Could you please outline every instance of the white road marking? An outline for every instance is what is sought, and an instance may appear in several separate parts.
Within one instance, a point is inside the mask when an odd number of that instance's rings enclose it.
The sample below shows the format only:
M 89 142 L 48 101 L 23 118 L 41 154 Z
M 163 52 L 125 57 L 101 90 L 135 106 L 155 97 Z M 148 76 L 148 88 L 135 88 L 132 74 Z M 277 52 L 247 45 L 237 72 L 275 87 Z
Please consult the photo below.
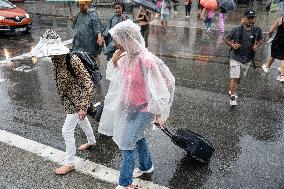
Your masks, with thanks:
M 6 81 L 6 79 L 0 78 L 0 83 Z
M 64 152 L 60 150 L 51 147 L 37 142 L 3 130 L 0 130 L 0 142 L 10 145 L 35 154 L 46 159 L 59 164 L 62 165 L 64 164 Z M 110 183 L 117 184 L 118 179 L 119 175 L 119 171 L 110 168 L 82 158 L 75 156 L 75 167 L 76 171 L 89 175 L 97 179 Z M 138 183 L 141 184 L 143 189 L 168 189 L 168 187 L 163 186 L 147 181 L 140 181 L 140 179 L 134 179 L 134 183 Z

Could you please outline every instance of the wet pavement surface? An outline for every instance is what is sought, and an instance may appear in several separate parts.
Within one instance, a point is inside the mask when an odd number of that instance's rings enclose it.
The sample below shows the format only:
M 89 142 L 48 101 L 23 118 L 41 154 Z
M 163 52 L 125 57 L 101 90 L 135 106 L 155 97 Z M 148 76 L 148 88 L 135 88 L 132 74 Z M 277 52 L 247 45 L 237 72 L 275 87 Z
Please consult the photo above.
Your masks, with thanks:
M 203 164 L 193 160 L 182 150 L 177 147 L 159 130 L 152 131 L 150 127 L 147 132 L 155 168 L 155 172 L 144 179 L 173 188 L 182 188 L 186 189 L 195 188 L 284 188 L 284 138 L 283 134 L 284 116 L 283 106 L 284 96 L 283 84 L 276 81 L 278 62 L 277 60 L 272 67 L 271 72 L 267 75 L 259 68 L 249 70 L 248 77 L 243 80 L 238 91 L 238 106 L 230 109 L 228 95 L 229 69 L 227 59 L 229 49 L 222 41 L 223 34 L 215 30 L 208 34 L 202 29 L 194 27 L 203 24 L 196 21 L 192 21 L 192 27 L 180 27 L 170 26 L 165 33 L 154 21 L 152 25 L 149 40 L 149 50 L 161 57 L 168 66 L 176 78 L 176 90 L 173 107 L 167 125 L 170 130 L 174 131 L 178 128 L 188 128 L 208 138 L 214 145 L 216 150 L 210 164 Z M 9 34 L 0 36 L 0 44 L 5 48 L 0 48 L 0 97 L 0 128 L 61 150 L 65 150 L 64 141 L 61 135 L 61 129 L 65 116 L 57 94 L 52 72 L 52 63 L 46 59 L 41 60 L 38 64 L 32 64 L 31 58 L 2 62 L 10 57 L 18 56 L 28 52 L 38 41 L 41 34 L 52 26 L 65 41 L 72 38 L 72 30 L 66 18 L 50 17 L 39 15 L 32 15 L 35 21 L 31 34 Z M 98 143 L 96 147 L 87 152 L 78 152 L 76 155 L 118 170 L 120 157 L 118 149 L 111 139 L 97 133 L 98 123 L 93 123 Z M 258 66 L 265 62 L 269 54 L 270 45 L 264 44 L 259 51 L 256 58 Z M 77 128 L 75 136 L 77 145 L 85 142 L 85 136 L 81 130 Z M 238 23 L 239 17 L 228 19 L 228 26 L 233 26 Z M 101 60 L 101 67 L 103 74 L 107 63 L 103 54 Z M 108 82 L 103 79 L 103 94 L 107 92 Z M 265 18 L 270 17 L 265 12 L 261 12 L 261 17 Z M 190 21 L 195 19 L 191 16 Z
M 7 145 L 0 144 L 0 148 L 2 155 L 0 161 L 1 168 L 0 169 L 2 174 L 0 176 L 0 189 L 37 189 L 41 188 L 58 189 L 95 189 L 93 188 L 99 189 L 114 188 L 115 186 L 111 184 L 98 181 L 94 182 L 94 178 L 87 176 L 84 174 L 73 171 L 66 177 L 54 174 L 51 168 L 59 165 L 54 164 L 33 154 Z

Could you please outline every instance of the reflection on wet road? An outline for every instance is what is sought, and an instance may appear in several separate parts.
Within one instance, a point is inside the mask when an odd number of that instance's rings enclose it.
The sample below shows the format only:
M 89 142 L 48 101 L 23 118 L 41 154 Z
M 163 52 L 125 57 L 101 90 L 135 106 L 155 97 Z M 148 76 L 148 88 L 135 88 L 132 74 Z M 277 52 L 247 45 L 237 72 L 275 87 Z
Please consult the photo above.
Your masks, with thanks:
M 170 117 L 167 124 L 170 130 L 174 131 L 178 128 L 188 128 L 207 137 L 216 146 L 216 151 L 209 165 L 199 163 L 187 157 L 185 152 L 177 147 L 159 130 L 148 130 L 147 135 L 149 139 L 155 167 L 155 172 L 144 179 L 173 188 L 258 188 L 262 186 L 266 188 L 283 188 L 284 167 L 283 156 L 284 149 L 283 144 L 284 140 L 283 131 L 284 118 L 283 105 L 283 85 L 276 81 L 278 61 L 273 67 L 270 74 L 265 76 L 260 69 L 250 69 L 247 77 L 241 84 L 239 92 L 239 106 L 231 110 L 229 106 L 228 91 L 229 71 L 227 61 L 228 48 L 222 41 L 223 35 L 215 31 L 207 35 L 203 29 L 196 29 L 169 27 L 168 32 L 163 32 L 159 26 L 151 26 L 150 43 L 149 49 L 154 52 L 164 60 L 176 78 L 176 93 Z M 33 65 L 30 57 L 25 59 L 7 61 L 0 66 L 0 93 L 1 97 L 0 108 L 0 128 L 59 149 L 64 150 L 64 142 L 61 135 L 61 128 L 65 116 L 57 95 L 52 73 L 52 64 L 48 59 L 44 59 Z M 42 19 L 41 24 L 35 25 L 32 34 L 1 36 L 1 41 L 4 45 L 4 49 L 0 49 L 0 61 L 26 53 L 32 48 L 39 39 L 40 34 L 49 27 L 55 25 L 64 41 L 72 38 L 72 31 L 67 23 L 55 19 L 51 22 L 48 18 Z M 86 152 L 77 155 L 118 170 L 120 157 L 118 149 L 110 138 L 97 134 L 98 147 Z M 257 54 L 258 65 L 266 60 L 270 48 L 265 44 Z M 83 132 L 78 129 L 75 136 L 77 145 L 84 142 Z M 103 80 L 103 90 L 105 95 L 108 86 L 107 81 Z M 101 56 L 103 73 L 106 65 L 105 57 Z M 94 129 L 97 133 L 98 124 L 94 123 Z M 67 34 L 63 28 L 68 28 Z

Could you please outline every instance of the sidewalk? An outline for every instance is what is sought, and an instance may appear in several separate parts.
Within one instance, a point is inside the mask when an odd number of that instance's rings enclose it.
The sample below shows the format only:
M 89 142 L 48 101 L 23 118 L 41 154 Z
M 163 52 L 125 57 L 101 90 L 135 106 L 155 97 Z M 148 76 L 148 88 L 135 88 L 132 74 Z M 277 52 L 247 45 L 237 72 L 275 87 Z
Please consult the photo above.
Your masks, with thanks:
M 79 7 L 74 3 L 69 4 L 66 2 L 58 2 L 36 1 L 27 1 L 23 3 L 16 3 L 16 5 L 25 9 L 28 13 L 32 14 L 36 14 L 50 16 L 64 17 L 68 17 L 70 13 L 70 9 L 74 13 L 79 11 Z M 196 2 L 192 5 L 191 16 L 189 19 L 185 17 L 184 5 L 181 4 L 177 7 L 178 11 L 175 15 L 172 11 L 171 18 L 168 23 L 169 26 L 179 27 L 200 28 L 205 28 L 203 22 L 197 16 L 198 9 L 197 8 Z M 265 12 L 265 6 L 256 3 L 252 8 L 258 13 L 256 20 L 256 24 L 262 28 L 264 32 L 267 32 L 277 16 L 276 12 Z M 248 7 L 240 4 L 234 12 L 230 12 L 227 16 L 225 28 L 227 32 L 229 30 L 234 26 L 239 24 L 244 12 Z M 102 20 L 108 19 L 113 13 L 113 9 L 110 2 L 105 0 L 99 2 L 97 8 L 97 13 Z M 218 15 L 216 15 L 212 26 L 212 30 L 218 30 Z M 159 20 L 154 15 L 153 18 L 152 25 L 159 25 Z M 132 18 L 137 12 L 137 7 L 134 7 L 134 12 L 126 12 Z
M 48 1 L 25 1 L 24 3 L 20 2 L 14 3 L 19 7 L 24 8 L 28 13 L 32 14 L 36 14 L 50 16 L 64 17 L 68 17 L 70 13 L 70 9 L 72 13 L 75 13 L 79 11 L 79 7 L 73 2 L 68 3 L 59 1 L 60 2 L 52 1 L 54 2 Z M 113 15 L 112 3 L 109 3 L 105 1 L 102 2 L 97 5 L 97 11 L 98 15 L 104 19 L 107 19 L 112 13 Z

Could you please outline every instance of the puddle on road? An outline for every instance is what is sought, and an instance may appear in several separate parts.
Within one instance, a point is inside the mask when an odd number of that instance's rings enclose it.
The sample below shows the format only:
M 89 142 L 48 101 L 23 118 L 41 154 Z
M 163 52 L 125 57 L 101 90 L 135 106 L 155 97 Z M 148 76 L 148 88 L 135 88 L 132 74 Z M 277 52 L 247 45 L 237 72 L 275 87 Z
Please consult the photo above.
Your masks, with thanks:
M 38 68 L 34 67 L 36 68 L 32 68 L 29 66 L 24 65 L 19 67 L 18 67 L 14 69 L 12 69 L 16 71 L 28 73 L 29 72 L 34 71 Z
M 38 68 L 36 64 L 33 64 L 31 58 L 26 58 L 26 56 L 22 56 L 21 59 L 19 56 L 19 59 L 15 60 L 8 59 L 0 62 L 0 67 L 6 67 L 18 72 L 24 72 L 26 73 L 37 70 Z

